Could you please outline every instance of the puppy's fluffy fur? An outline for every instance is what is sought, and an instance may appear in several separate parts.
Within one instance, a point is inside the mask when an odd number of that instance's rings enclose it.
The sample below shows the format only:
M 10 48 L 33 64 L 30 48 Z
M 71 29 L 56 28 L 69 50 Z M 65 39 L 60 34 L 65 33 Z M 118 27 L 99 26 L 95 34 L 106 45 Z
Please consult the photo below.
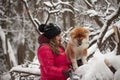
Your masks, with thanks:
M 76 27 L 70 31 L 69 36 L 70 36 L 69 40 L 67 44 L 66 52 L 69 59 L 71 60 L 73 68 L 75 71 L 78 67 L 77 62 L 77 60 L 81 59 L 83 63 L 83 64 L 87 63 L 86 56 L 87 58 L 87 53 L 88 45 L 89 35 L 88 37 L 89 33 L 89 30 L 86 29 L 82 27 Z

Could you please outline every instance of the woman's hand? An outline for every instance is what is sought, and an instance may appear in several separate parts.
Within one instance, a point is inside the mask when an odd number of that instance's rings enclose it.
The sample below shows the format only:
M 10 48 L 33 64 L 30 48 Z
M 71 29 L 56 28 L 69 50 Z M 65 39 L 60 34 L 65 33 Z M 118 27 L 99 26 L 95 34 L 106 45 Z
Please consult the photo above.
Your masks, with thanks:
M 62 70 L 62 74 L 66 77 L 68 77 L 66 78 L 70 77 L 71 69 L 67 69 L 69 70 Z

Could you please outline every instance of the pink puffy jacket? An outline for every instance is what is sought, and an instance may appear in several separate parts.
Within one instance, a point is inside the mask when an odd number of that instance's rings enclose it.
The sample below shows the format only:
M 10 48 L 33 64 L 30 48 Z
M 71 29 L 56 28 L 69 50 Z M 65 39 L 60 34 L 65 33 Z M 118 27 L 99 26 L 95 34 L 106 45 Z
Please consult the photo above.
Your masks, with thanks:
M 47 45 L 42 45 L 42 46 L 38 48 L 38 59 L 40 63 L 41 77 L 41 79 L 39 80 L 65 80 L 68 78 L 64 77 L 64 75 L 62 73 L 63 68 L 64 70 L 68 70 L 69 68 L 70 62 L 68 60 L 63 48 L 58 49 L 60 50 L 60 54 L 58 55 L 53 54 L 53 52 L 52 52 L 50 47 L 46 44 Z

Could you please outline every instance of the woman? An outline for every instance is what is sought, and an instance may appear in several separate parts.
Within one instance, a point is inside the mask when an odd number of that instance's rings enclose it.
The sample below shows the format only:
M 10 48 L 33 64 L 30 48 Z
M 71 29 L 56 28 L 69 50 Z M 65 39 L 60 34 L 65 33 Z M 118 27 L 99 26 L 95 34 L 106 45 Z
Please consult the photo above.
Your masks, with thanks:
M 40 66 L 41 76 L 40 80 L 67 80 L 68 76 L 69 78 L 70 68 L 69 70 L 71 63 L 67 58 L 66 53 L 65 55 L 65 51 L 61 44 L 61 37 L 60 35 L 61 31 L 59 27 L 58 26 L 51 23 L 47 25 L 43 24 L 42 23 L 39 27 L 39 31 L 43 33 L 39 38 L 40 47 L 38 49 L 38 59 L 40 63 Z

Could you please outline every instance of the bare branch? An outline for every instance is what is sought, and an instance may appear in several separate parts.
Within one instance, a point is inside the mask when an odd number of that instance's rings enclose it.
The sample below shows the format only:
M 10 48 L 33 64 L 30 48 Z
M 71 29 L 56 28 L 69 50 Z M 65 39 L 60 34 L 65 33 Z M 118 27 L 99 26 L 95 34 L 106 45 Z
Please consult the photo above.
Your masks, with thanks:
M 94 16 L 93 18 L 100 27 L 104 26 L 103 25 L 102 21 L 99 20 L 99 16 Z
M 24 2 L 27 13 L 32 23 L 33 23 L 34 27 L 38 34 L 40 34 L 39 29 L 38 31 L 38 26 L 35 22 L 33 17 L 31 13 L 28 5 L 26 1 L 27 0 L 21 0 Z

